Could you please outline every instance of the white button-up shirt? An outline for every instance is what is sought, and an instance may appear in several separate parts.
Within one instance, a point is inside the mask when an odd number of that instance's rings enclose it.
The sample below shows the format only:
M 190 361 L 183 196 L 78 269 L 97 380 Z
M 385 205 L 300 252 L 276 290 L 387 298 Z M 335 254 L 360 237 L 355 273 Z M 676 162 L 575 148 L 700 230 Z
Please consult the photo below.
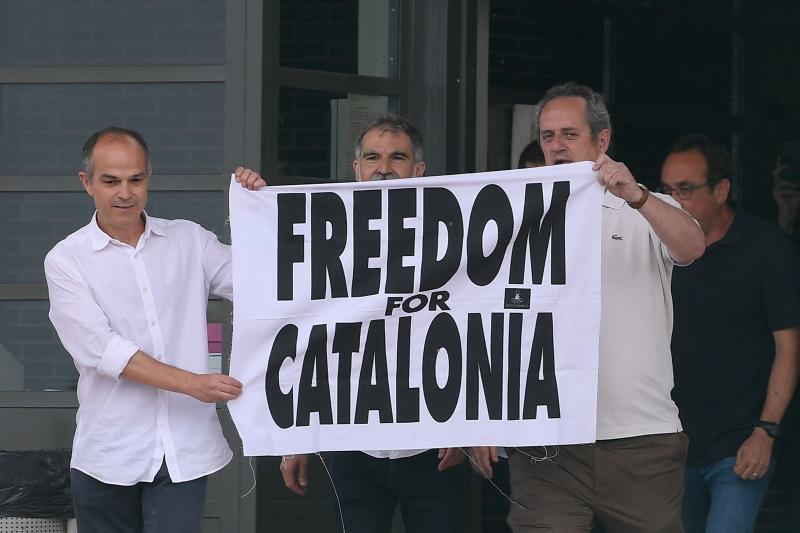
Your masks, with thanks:
M 132 485 L 142 481 L 152 481 L 164 460 L 174 483 L 195 479 L 223 468 L 232 458 L 213 404 L 207 404 L 183 394 L 161 390 L 119 377 L 130 359 L 139 349 L 163 363 L 197 373 L 208 373 L 208 356 L 206 310 L 209 292 L 230 299 L 232 295 L 231 249 L 202 227 L 186 220 L 167 220 L 146 216 L 146 227 L 135 248 L 110 237 L 97 226 L 95 214 L 91 222 L 56 245 L 44 260 L 50 300 L 50 318 L 66 350 L 70 353 L 79 372 L 77 428 L 74 439 L 71 466 L 103 482 L 118 485 Z

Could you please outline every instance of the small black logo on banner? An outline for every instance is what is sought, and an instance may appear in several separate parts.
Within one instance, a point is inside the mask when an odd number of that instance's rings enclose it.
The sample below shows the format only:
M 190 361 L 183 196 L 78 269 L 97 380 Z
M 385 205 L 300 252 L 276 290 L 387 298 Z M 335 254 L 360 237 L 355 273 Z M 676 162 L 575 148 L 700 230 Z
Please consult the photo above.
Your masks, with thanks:
M 504 309 L 530 309 L 531 301 L 531 289 L 527 288 L 505 288 L 505 294 Z

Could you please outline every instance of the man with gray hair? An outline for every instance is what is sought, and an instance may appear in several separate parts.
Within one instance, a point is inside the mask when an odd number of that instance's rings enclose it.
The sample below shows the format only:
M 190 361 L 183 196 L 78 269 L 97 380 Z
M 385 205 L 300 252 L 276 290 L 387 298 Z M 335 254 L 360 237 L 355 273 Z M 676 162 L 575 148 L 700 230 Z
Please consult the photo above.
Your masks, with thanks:
M 355 146 L 355 158 L 353 165 L 357 181 L 369 181 L 418 177 L 424 175 L 425 167 L 423 152 L 423 141 L 420 133 L 409 121 L 394 115 L 380 115 L 369 124 L 359 137 Z
M 330 474 L 338 496 L 344 528 L 347 533 L 390 533 L 395 506 L 399 505 L 407 531 L 422 533 L 457 533 L 465 530 L 461 523 L 465 516 L 468 471 L 463 463 L 464 455 L 458 448 L 434 450 L 383 450 L 332 452 L 325 455 Z M 353 166 L 357 182 L 420 177 L 425 173 L 422 136 L 416 128 L 404 118 L 393 115 L 381 115 L 371 122 L 356 142 Z M 284 456 L 280 466 L 286 486 L 297 494 L 306 494 L 308 455 Z
M 682 430 L 677 408 L 669 395 L 673 385 L 670 344 L 672 326 L 671 275 L 674 266 L 687 265 L 702 255 L 705 243 L 701 227 L 669 196 L 652 193 L 638 183 L 626 166 L 606 155 L 611 139 L 610 117 L 600 94 L 574 82 L 549 88 L 539 103 L 533 122 L 548 165 L 593 161 L 598 180 L 607 188 L 603 202 L 601 256 L 601 299 L 597 409 L 597 440 L 596 444 L 559 446 L 554 457 L 552 448 L 520 448 L 511 452 L 509 462 L 513 499 L 521 505 L 512 506 L 508 521 L 515 532 L 548 531 L 589 532 L 595 519 L 609 533 L 620 532 L 664 533 L 682 531 L 681 502 L 687 439 Z M 472 451 L 481 465 L 489 470 L 496 454 L 492 448 Z

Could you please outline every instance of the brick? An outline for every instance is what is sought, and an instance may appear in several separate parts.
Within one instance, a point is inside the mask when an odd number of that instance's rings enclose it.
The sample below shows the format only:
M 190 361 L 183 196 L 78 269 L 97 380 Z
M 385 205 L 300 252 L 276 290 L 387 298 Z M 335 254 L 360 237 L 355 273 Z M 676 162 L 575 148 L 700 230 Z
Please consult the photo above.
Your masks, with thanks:
M 224 128 L 224 117 L 222 112 L 217 112 L 207 113 L 199 112 L 189 116 L 189 122 L 188 127 L 194 130 L 210 130 L 216 132 L 221 132 Z
M 512 2 L 495 0 L 491 3 L 490 12 L 490 21 L 497 19 L 507 18 L 508 19 L 514 19 L 519 17 L 519 8 L 520 2 Z
M 282 62 L 294 60 L 306 60 L 311 57 L 317 57 L 324 56 L 327 51 L 327 47 L 325 41 L 317 41 L 305 40 L 301 42 L 292 42 L 288 41 L 281 48 L 281 58 Z
M 318 130 L 303 130 L 299 129 L 294 132 L 296 143 L 302 143 L 311 146 L 323 146 L 330 142 L 331 133 L 329 128 Z
M 281 119 L 291 122 L 292 126 L 305 128 L 314 126 L 318 126 L 322 124 L 329 125 L 329 112 L 318 112 L 298 113 L 294 113 L 289 116 L 282 111 L 281 114 Z
M 296 166 L 295 175 L 309 177 L 326 178 L 330 177 L 330 168 L 329 164 L 323 165 L 316 165 L 316 166 L 304 164 Z
M 25 371 L 25 378 L 26 388 L 33 390 L 43 390 L 50 387 L 47 385 L 52 382 L 51 378 L 54 374 L 54 365 L 48 362 L 34 362 L 22 360 Z
M 496 36 L 490 36 L 490 57 L 495 58 L 508 54 L 516 53 L 518 50 L 518 45 L 519 39 L 507 36 L 498 35 Z
M 286 2 L 281 2 L 280 16 L 282 21 L 293 25 L 299 21 L 310 23 L 321 23 L 327 21 L 330 15 L 324 6 L 321 8 L 317 6 L 299 5 L 297 6 L 291 5 Z
M 318 39 L 330 39 L 343 40 L 354 39 L 358 33 L 358 27 L 357 22 L 354 18 L 352 23 L 340 23 L 312 24 L 308 25 L 308 31 Z

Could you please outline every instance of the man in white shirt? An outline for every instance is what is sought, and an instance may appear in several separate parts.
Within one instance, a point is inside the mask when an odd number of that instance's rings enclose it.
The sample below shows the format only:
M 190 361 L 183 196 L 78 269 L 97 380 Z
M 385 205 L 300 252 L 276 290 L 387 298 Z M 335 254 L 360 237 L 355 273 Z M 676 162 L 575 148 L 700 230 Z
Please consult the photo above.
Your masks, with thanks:
M 50 318 L 79 372 L 77 425 L 72 454 L 72 490 L 80 533 L 132 532 L 198 532 L 205 496 L 206 476 L 224 467 L 232 457 L 216 415 L 215 403 L 237 398 L 243 385 L 225 374 L 208 374 L 206 311 L 209 292 L 230 299 L 232 295 L 231 251 L 216 236 L 190 221 L 157 219 L 144 213 L 151 170 L 148 147 L 137 131 L 108 127 L 92 135 L 84 146 L 81 182 L 97 208 L 91 222 L 56 245 L 46 256 L 45 266 L 50 302 Z M 265 185 L 260 178 L 251 178 L 251 187 Z
M 407 531 L 423 533 L 458 533 L 466 528 L 461 523 L 465 515 L 466 498 L 465 491 L 468 471 L 462 463 L 465 457 L 460 450 L 452 448 L 437 450 L 373 450 L 361 452 L 332 452 L 326 455 L 332 480 L 336 488 L 345 531 L 349 533 L 390 533 L 395 507 L 399 504 Z M 421 133 L 405 119 L 392 115 L 378 116 L 364 131 L 357 142 L 353 165 L 357 181 L 367 181 L 409 178 L 423 176 L 425 168 Z M 305 494 L 308 486 L 307 467 L 308 455 L 284 456 L 281 469 L 286 486 L 295 493 Z
M 601 95 L 583 85 L 569 83 L 549 88 L 540 101 L 533 121 L 548 165 L 593 160 L 598 179 L 606 188 L 603 204 L 601 257 L 602 303 L 600 323 L 596 444 L 560 446 L 555 457 L 538 448 L 522 448 L 509 456 L 513 500 L 508 521 L 515 533 L 539 531 L 590 532 L 594 519 L 609 533 L 669 533 L 682 531 L 681 502 L 687 439 L 681 430 L 677 407 L 670 397 L 673 381 L 670 347 L 672 325 L 671 274 L 674 266 L 687 265 L 702 255 L 706 243 L 699 225 L 669 196 L 652 193 L 638 183 L 625 164 L 613 160 L 606 154 L 611 141 L 611 121 Z M 480 447 L 472 452 L 483 469 L 490 472 L 497 453 Z

